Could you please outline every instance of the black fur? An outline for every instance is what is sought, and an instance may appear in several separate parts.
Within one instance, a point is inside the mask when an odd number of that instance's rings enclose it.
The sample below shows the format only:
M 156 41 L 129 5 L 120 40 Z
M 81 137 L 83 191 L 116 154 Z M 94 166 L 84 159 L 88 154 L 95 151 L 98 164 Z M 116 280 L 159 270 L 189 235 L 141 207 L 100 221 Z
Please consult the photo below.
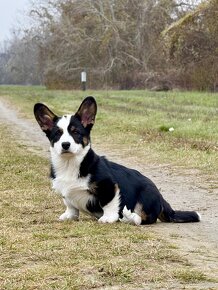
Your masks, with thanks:
M 98 198 L 101 205 L 105 204 L 113 199 L 114 193 L 113 187 L 116 183 L 120 190 L 121 197 L 120 212 L 120 217 L 122 217 L 122 210 L 125 205 L 132 211 L 133 211 L 137 203 L 142 204 L 143 217 L 142 224 L 151 224 L 156 222 L 158 218 L 164 222 L 199 222 L 199 217 L 197 213 L 193 211 L 174 211 L 169 204 L 164 199 L 155 185 L 151 180 L 144 176 L 139 172 L 133 169 L 130 169 L 118 164 L 109 161 L 104 157 L 97 156 L 91 148 L 80 166 L 80 176 L 86 176 L 91 173 L 91 179 L 90 184 L 95 183 L 98 185 L 95 193 Z M 97 209 L 99 205 L 96 201 Z
M 154 223 L 159 219 L 164 222 L 196 222 L 200 221 L 199 215 L 193 211 L 175 211 L 171 208 L 170 204 L 166 202 L 153 182 L 136 170 L 127 168 L 123 166 L 107 160 L 105 157 L 99 157 L 91 148 L 80 165 L 79 178 L 90 176 L 89 187 L 88 191 L 90 195 L 95 195 L 93 199 L 86 204 L 87 210 L 97 216 L 103 215 L 103 207 L 112 201 L 118 189 L 120 193 L 119 217 L 122 218 L 122 212 L 125 206 L 132 212 L 134 211 L 137 206 L 140 206 L 140 215 L 142 219 L 142 224 L 150 224 Z M 94 122 L 97 110 L 97 106 L 94 98 L 88 96 L 82 103 L 78 111 L 71 119 L 68 130 L 75 142 L 84 146 L 90 143 L 90 132 Z M 37 120 L 51 142 L 51 145 L 59 139 L 61 135 L 61 131 L 56 125 L 59 118 L 50 111 L 47 107 L 37 103 L 34 110 Z M 51 167 L 51 179 L 56 178 L 54 167 Z M 41 113 L 43 109 L 47 115 L 46 119 Z M 86 113 L 88 109 L 89 114 Z

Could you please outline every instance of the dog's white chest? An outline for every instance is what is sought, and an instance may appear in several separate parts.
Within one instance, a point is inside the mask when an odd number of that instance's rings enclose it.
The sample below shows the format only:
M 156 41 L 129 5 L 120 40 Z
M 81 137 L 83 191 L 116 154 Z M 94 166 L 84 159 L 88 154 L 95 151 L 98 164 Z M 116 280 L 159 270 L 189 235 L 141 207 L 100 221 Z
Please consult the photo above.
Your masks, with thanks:
M 52 188 L 57 192 L 69 203 L 74 207 L 78 209 L 78 210 L 87 211 L 87 203 L 94 197 L 89 193 L 88 189 L 89 189 L 88 185 L 89 185 L 90 176 L 84 177 L 79 177 L 79 171 L 78 166 L 75 166 L 74 162 L 70 163 L 69 162 L 66 164 L 60 164 L 58 165 L 60 166 L 55 168 L 56 174 L 56 178 L 52 180 Z
M 53 189 L 63 196 L 62 197 L 72 204 L 74 207 L 78 209 L 78 210 L 87 211 L 86 204 L 87 206 L 88 201 L 92 199 L 92 195 L 88 192 L 88 188 L 89 176 L 85 178 L 75 178 L 72 176 L 70 177 L 72 178 L 68 179 L 62 177 L 58 177 L 53 180 Z

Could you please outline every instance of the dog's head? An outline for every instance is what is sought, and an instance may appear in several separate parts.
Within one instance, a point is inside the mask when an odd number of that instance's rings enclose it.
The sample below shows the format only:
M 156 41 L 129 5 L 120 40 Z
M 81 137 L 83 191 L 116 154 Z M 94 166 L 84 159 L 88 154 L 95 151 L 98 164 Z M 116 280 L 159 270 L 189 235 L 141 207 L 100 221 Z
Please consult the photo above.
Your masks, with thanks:
M 43 104 L 39 103 L 35 104 L 34 111 L 35 117 L 41 128 L 48 138 L 50 142 L 52 150 L 53 150 L 59 155 L 67 156 L 80 154 L 88 146 L 90 146 L 90 132 L 95 121 L 95 117 L 97 112 L 97 105 L 95 99 L 90 96 L 83 100 L 77 112 L 73 115 L 66 115 L 59 117 L 52 112 L 48 107 Z

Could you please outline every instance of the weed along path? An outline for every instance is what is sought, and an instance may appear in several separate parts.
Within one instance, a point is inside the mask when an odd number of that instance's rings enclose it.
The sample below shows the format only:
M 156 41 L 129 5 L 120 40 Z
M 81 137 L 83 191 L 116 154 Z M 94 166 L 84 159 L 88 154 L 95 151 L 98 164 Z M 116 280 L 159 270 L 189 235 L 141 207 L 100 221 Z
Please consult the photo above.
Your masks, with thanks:
M 216 183 L 206 179 L 201 173 L 196 170 L 177 168 L 173 168 L 166 165 L 154 166 L 147 164 L 140 162 L 137 156 L 125 157 L 125 161 L 120 155 L 118 151 L 110 152 L 109 148 L 105 149 L 93 144 L 94 149 L 101 154 L 103 150 L 105 155 L 110 159 L 123 164 L 137 169 L 154 181 L 167 201 L 171 204 L 173 208 L 180 210 L 196 210 L 202 215 L 202 220 L 200 223 L 180 224 L 170 224 L 158 222 L 159 223 L 149 226 L 143 226 L 145 231 L 152 231 L 162 238 L 169 242 L 174 250 L 186 259 L 188 263 L 192 265 L 194 269 L 199 270 L 205 274 L 211 281 L 206 281 L 195 283 L 194 281 L 189 285 L 186 284 L 183 289 L 218 289 L 218 198 L 218 193 Z M 7 105 L 6 101 L 0 100 L 0 122 L 9 128 L 10 131 L 19 143 L 28 150 L 47 158 L 49 157 L 48 146 L 48 142 L 36 123 L 25 119 L 16 111 Z

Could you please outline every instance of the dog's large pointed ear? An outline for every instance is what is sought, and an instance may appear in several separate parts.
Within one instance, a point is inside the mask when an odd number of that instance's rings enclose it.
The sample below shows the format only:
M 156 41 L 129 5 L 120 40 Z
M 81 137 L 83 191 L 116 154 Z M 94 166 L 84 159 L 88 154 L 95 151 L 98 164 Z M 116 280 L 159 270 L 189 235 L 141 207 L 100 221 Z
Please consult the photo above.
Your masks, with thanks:
M 83 126 L 91 129 L 95 122 L 95 118 L 97 113 L 97 104 L 95 100 L 92 96 L 89 96 L 84 99 L 75 115 L 81 122 Z
M 35 117 L 41 128 L 44 132 L 50 131 L 54 126 L 54 122 L 56 121 L 58 117 L 46 106 L 44 104 L 38 103 L 34 105 L 34 113 Z

